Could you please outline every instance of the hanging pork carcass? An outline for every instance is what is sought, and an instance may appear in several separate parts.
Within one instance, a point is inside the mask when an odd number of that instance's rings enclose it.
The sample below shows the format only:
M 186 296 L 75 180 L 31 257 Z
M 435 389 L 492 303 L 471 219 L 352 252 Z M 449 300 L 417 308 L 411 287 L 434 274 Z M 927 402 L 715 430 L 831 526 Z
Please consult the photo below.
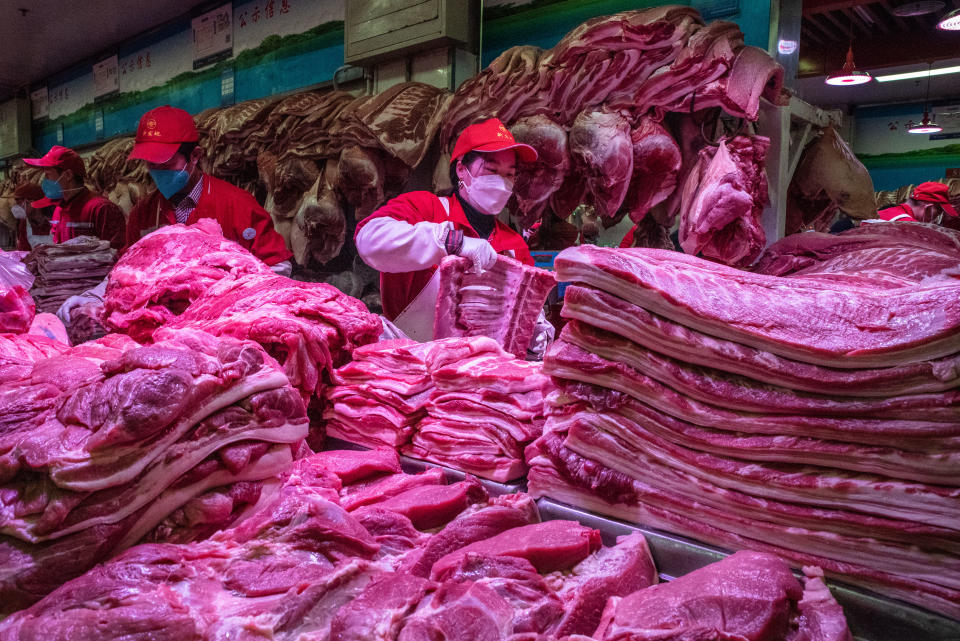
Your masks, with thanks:
M 853 218 L 862 219 L 874 217 L 877 210 L 872 180 L 869 173 L 833 127 L 825 128 L 819 138 L 807 147 L 788 188 L 786 233 L 793 233 L 810 228 L 825 232 L 837 213 L 842 212 Z

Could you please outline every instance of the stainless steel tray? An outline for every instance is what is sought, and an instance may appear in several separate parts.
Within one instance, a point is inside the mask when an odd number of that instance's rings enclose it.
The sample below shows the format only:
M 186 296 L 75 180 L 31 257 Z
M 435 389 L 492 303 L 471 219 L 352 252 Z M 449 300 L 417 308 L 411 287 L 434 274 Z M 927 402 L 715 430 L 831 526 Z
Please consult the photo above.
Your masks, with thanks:
M 914 606 L 840 583 L 828 581 L 831 591 L 844 610 L 852 633 L 860 641 L 960 641 L 960 622 L 927 611 Z M 606 544 L 613 545 L 617 537 L 635 531 L 642 532 L 648 543 L 661 578 L 670 580 L 723 558 L 730 553 L 684 537 L 638 526 L 601 516 L 549 499 L 542 498 L 537 500 L 543 520 L 560 519 L 574 520 L 600 531 Z
M 430 468 L 438 468 L 442 470 L 445 478 L 448 483 L 463 481 L 467 473 L 449 467 L 401 455 L 400 460 L 402 470 L 410 474 L 422 472 Z M 513 483 L 501 483 L 477 477 L 479 481 L 492 496 L 497 496 L 527 491 L 525 480 L 518 481 Z M 368 448 L 343 440 L 327 437 L 324 442 L 324 450 L 367 450 Z

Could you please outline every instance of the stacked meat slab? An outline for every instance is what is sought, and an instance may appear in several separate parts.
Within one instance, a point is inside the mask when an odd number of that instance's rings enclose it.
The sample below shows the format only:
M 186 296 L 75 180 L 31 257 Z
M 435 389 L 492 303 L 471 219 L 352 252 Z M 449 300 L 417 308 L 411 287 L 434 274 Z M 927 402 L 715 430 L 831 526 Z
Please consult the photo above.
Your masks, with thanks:
M 109 242 L 89 236 L 81 236 L 64 243 L 41 245 L 29 254 L 25 262 L 37 278 L 31 291 L 38 307 L 42 312 L 55 313 L 67 298 L 93 288 L 107 276 L 117 259 L 117 251 L 111 248 Z
M 277 364 L 257 344 L 186 330 L 161 330 L 152 346 L 140 346 L 124 335 L 116 335 L 48 355 L 21 350 L 21 359 L 34 358 L 33 366 L 10 362 L 0 383 L 0 405 L 3 409 L 0 445 L 0 564 L 0 602 L 4 611 L 26 606 L 63 583 L 139 540 L 185 503 L 211 489 L 246 482 L 246 491 L 216 514 L 197 514 L 192 526 L 210 518 L 225 526 L 259 496 L 259 483 L 289 466 L 308 430 L 304 404 Z
M 490 498 L 474 480 L 444 486 L 439 473 L 401 474 L 395 453 L 383 450 L 370 452 L 325 452 L 297 462 L 274 483 L 261 506 L 239 524 L 197 544 L 142 544 L 63 586 L 32 607 L 0 623 L 0 640 L 148 637 L 152 639 L 385 639 L 512 640 L 594 635 L 598 639 L 726 639 L 844 641 L 850 639 L 842 612 L 814 572 L 804 589 L 777 557 L 760 553 L 741 553 L 667 584 L 660 584 L 643 535 L 631 533 L 609 548 L 602 545 L 599 532 L 570 521 L 540 521 L 536 505 L 527 494 Z
M 488 337 L 444 338 L 426 343 L 401 340 L 368 345 L 355 350 L 353 361 L 336 371 L 325 415 L 328 435 L 369 447 L 388 446 L 420 459 L 435 462 L 497 481 L 508 481 L 521 477 L 526 469 L 523 462 L 523 447 L 541 433 L 543 419 L 543 399 L 549 383 L 539 364 L 515 359 Z
M 307 403 L 318 402 L 317 411 L 322 411 L 324 392 L 333 369 L 347 363 L 354 348 L 377 340 L 383 328 L 378 317 L 369 313 L 363 303 L 326 284 L 301 282 L 273 274 L 268 267 L 240 246 L 224 239 L 215 220 L 203 219 L 193 226 L 173 225 L 150 234 L 131 247 L 110 274 L 103 315 L 107 326 L 148 344 L 160 328 L 200 330 L 212 335 L 256 341 L 283 366 L 285 373 Z M 311 445 L 318 449 L 322 444 L 322 429 L 311 434 Z
M 481 273 L 475 273 L 469 260 L 461 257 L 446 257 L 439 266 L 440 278 L 433 334 L 434 338 L 465 336 L 485 336 L 496 339 L 506 351 L 521 359 L 525 357 L 545 300 L 556 282 L 551 272 L 524 264 L 510 257 L 499 256 L 493 265 Z
M 960 283 L 941 263 L 939 252 L 960 260 L 956 235 L 930 227 L 890 225 L 885 250 L 870 229 L 773 246 L 766 264 L 805 260 L 806 268 L 786 277 L 752 274 L 662 250 L 615 250 L 587 247 L 566 250 L 557 259 L 558 279 L 575 283 L 566 290 L 563 315 L 571 320 L 543 364 L 561 388 L 551 399 L 544 436 L 528 449 L 530 491 L 723 546 L 771 551 L 799 565 L 818 565 L 831 575 L 954 617 L 960 616 L 960 489 L 957 484 L 960 395 Z M 893 259 L 903 234 L 923 236 L 936 247 L 926 264 L 919 248 Z

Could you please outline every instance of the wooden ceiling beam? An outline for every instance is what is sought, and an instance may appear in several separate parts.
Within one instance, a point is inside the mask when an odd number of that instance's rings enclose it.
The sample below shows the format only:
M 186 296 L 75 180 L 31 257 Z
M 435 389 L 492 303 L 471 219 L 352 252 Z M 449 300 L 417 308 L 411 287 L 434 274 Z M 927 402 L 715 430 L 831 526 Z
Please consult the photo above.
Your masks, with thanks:
M 839 11 L 871 2 L 873 0 L 803 0 L 803 15 L 805 16 L 832 11 Z
M 819 35 L 806 25 L 801 31 L 801 43 L 807 42 L 815 46 L 822 47 L 826 44 Z
M 863 19 L 861 15 L 857 12 L 855 8 L 850 8 L 845 11 L 848 15 L 848 19 L 850 19 L 862 36 L 868 36 L 873 35 L 876 33 L 870 24 Z
M 817 26 L 821 32 L 829 37 L 832 42 L 837 40 L 844 41 L 849 40 L 846 29 L 842 28 L 836 21 L 831 18 L 830 14 L 823 13 L 807 18 L 808 22 Z
M 872 29 L 878 29 L 881 33 L 886 34 L 890 31 L 884 21 L 880 19 L 876 13 L 870 9 L 870 5 L 862 5 L 853 11 L 862 17 L 865 16 L 865 20 L 869 23 Z
M 886 13 L 897 27 L 899 31 L 908 31 L 909 27 L 905 20 L 893 13 L 891 4 L 890 4 L 889 0 L 881 0 L 880 4 L 885 9 Z
M 848 43 L 851 37 L 851 27 L 845 18 L 846 16 L 837 17 L 834 13 L 822 13 L 817 16 L 832 25 L 839 34 L 838 39 Z

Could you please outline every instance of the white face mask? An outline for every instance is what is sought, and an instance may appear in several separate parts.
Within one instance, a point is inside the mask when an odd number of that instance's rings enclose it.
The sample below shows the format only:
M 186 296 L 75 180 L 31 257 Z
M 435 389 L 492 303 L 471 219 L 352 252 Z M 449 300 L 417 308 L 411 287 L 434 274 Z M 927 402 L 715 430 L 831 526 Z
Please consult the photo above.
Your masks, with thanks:
M 22 220 L 26 219 L 26 211 L 24 207 L 20 205 L 15 205 L 11 208 L 11 212 L 15 219 Z
M 502 211 L 513 193 L 513 182 L 497 174 L 474 176 L 468 172 L 462 182 L 461 193 L 467 201 L 479 211 L 488 215 L 497 215 Z

